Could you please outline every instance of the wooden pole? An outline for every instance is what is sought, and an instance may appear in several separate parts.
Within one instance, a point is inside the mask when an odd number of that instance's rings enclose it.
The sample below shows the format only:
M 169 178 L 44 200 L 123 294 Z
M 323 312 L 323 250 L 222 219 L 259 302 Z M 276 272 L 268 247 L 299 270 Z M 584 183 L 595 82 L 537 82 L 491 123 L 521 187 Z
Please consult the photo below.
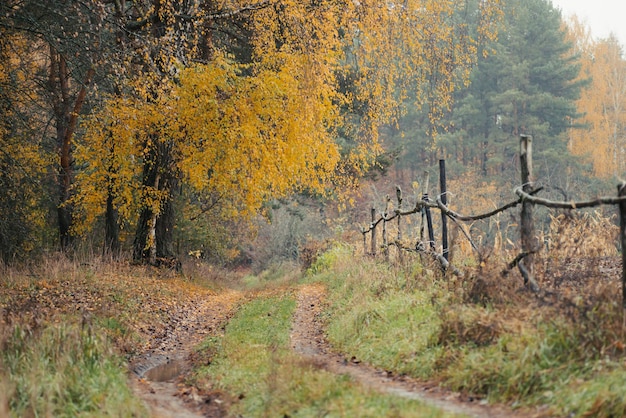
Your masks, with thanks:
M 427 222 L 428 231 L 430 246 L 432 251 L 436 250 L 435 249 L 435 244 L 433 226 L 431 212 L 429 207 L 426 207 L 425 210 Z M 424 198 L 427 202 L 428 200 L 428 194 L 426 193 Z
M 623 309 L 626 309 L 626 202 L 622 201 L 619 205 L 620 219 L 620 234 L 622 257 L 622 303 Z M 618 197 L 626 197 L 626 182 L 622 182 L 618 187 Z
M 363 236 L 364 256 L 367 255 L 367 234 L 363 228 L 361 228 L 361 232 Z
M 449 261 L 448 235 L 447 222 L 447 215 L 441 210 L 442 222 L 442 245 L 443 249 L 442 254 L 446 261 Z M 444 158 L 439 160 L 440 178 L 440 185 L 441 201 L 443 205 L 447 205 L 446 173 L 445 170 L 445 162 Z
M 424 183 L 422 193 L 422 200 L 427 202 L 428 198 L 429 176 L 429 172 L 426 170 L 424 170 Z M 419 235 L 421 242 L 424 242 L 424 231 L 426 219 L 426 207 L 422 207 L 421 212 L 420 234 Z
M 371 254 L 374 258 L 376 255 L 377 250 L 376 245 L 376 224 L 375 226 L 376 218 L 376 210 L 375 208 L 371 208 Z
M 529 281 L 531 286 L 535 287 L 534 278 L 534 250 L 536 252 L 534 223 L 533 218 L 533 203 L 524 201 L 523 200 L 520 217 L 520 234 L 521 238 L 522 252 L 528 253 L 523 262 L 524 266 L 527 271 L 529 276 L 528 280 L 524 280 L 527 285 Z M 520 135 L 520 161 L 522 189 L 525 193 L 531 193 L 533 186 L 532 147 L 532 136 L 528 135 Z
M 402 250 L 401 245 L 402 239 L 401 218 L 401 214 L 402 204 L 403 198 L 402 191 L 399 185 L 396 185 L 396 194 L 398 205 L 396 210 L 397 218 L 397 243 L 398 257 L 401 264 L 403 261 Z
M 401 209 L 403 198 L 401 187 L 397 185 L 396 188 L 396 193 L 398 205 L 396 211 L 397 213 L 398 233 L 397 237 L 399 242 L 402 238 L 401 221 Z
M 389 247 L 388 242 L 387 223 L 387 219 L 389 208 L 389 204 L 391 199 L 388 194 L 386 196 L 385 209 L 383 215 L 383 248 L 385 257 L 385 261 L 389 262 Z

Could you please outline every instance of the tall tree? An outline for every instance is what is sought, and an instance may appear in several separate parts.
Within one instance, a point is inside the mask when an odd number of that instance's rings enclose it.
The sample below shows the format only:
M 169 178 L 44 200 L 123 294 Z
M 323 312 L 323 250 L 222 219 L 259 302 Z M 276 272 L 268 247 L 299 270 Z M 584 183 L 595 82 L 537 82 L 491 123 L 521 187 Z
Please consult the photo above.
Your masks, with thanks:
M 25 76 L 29 80 L 34 81 L 34 92 L 43 99 L 36 105 L 41 105 L 38 111 L 42 117 L 47 113 L 52 121 L 39 134 L 45 138 L 53 138 L 57 156 L 57 213 L 59 237 L 62 248 L 67 248 L 71 240 L 72 211 L 69 201 L 73 176 L 73 139 L 78 126 L 78 120 L 86 102 L 90 86 L 94 79 L 97 63 L 102 60 L 98 52 L 100 45 L 105 38 L 101 36 L 103 28 L 102 11 L 103 5 L 96 2 L 85 2 L 45 1 L 36 0 L 18 1 L 9 0 L 0 4 L 1 25 L 6 30 L 18 34 L 30 45 L 37 47 L 37 58 L 40 64 Z
M 135 242 L 135 258 L 142 259 L 171 256 L 166 233 L 173 229 L 170 205 L 177 186 L 182 181 L 204 196 L 229 202 L 225 207 L 254 210 L 263 199 L 303 187 L 321 191 L 334 169 L 338 148 L 331 139 L 340 125 L 348 126 L 340 111 L 359 108 L 361 121 L 355 146 L 347 153 L 344 168 L 367 166 L 371 153 L 378 151 L 377 132 L 381 122 L 393 119 L 401 100 L 410 91 L 416 104 L 430 103 L 432 112 L 449 100 L 455 82 L 463 77 L 476 55 L 474 44 L 478 37 L 492 36 L 498 2 L 482 2 L 476 14 L 485 20 L 480 36 L 472 37 L 451 16 L 461 6 L 458 2 L 410 1 L 399 7 L 388 5 L 383 14 L 377 4 L 338 1 L 329 3 L 282 1 L 278 2 L 237 3 L 221 6 L 205 3 L 199 8 L 182 13 L 172 7 L 178 3 L 161 3 L 162 10 L 155 15 L 156 9 L 137 19 L 137 30 L 152 28 L 155 45 L 148 55 L 157 59 L 147 60 L 153 76 L 140 75 L 135 82 L 134 100 L 113 100 L 103 108 L 102 120 L 120 120 L 123 108 L 132 108 L 137 120 L 144 121 L 135 130 L 122 123 L 122 129 L 132 132 L 141 152 L 133 154 L 143 166 L 142 174 L 132 174 L 142 185 L 133 192 L 141 209 Z M 337 77 L 347 72 L 353 74 L 350 91 L 341 88 Z M 101 145 L 111 139 L 106 132 L 87 136 Z M 187 84 L 194 78 L 202 77 L 209 90 L 198 84 Z M 199 37 L 188 31 L 190 27 L 204 28 Z M 223 33 L 234 33 L 236 41 L 229 40 Z M 190 65 L 195 61 L 206 62 L 201 68 Z M 131 147 L 120 145 L 114 148 L 120 152 Z M 271 164 L 267 155 L 279 158 Z M 179 105 L 173 108 L 167 104 L 175 101 Z M 230 30 L 215 30 L 216 25 Z M 112 203 L 121 201 L 113 195 Z M 198 101 L 197 105 L 181 105 Z
M 542 171 L 539 175 L 548 176 L 565 171 L 568 161 L 565 133 L 577 116 L 576 101 L 585 82 L 579 78 L 580 64 L 571 43 L 567 42 L 559 13 L 548 0 L 507 0 L 505 7 L 505 21 L 497 42 L 493 44 L 494 54 L 481 58 L 472 74 L 470 88 L 459 91 L 459 96 L 450 120 L 450 132 L 447 136 L 448 152 L 455 156 L 454 147 L 460 140 L 469 144 L 461 149 L 463 161 L 476 164 L 484 175 L 507 173 L 510 163 L 516 161 L 517 139 L 521 133 L 535 136 L 537 162 L 542 160 L 547 164 L 540 164 Z
M 45 223 L 47 217 L 45 191 L 45 181 L 49 156 L 37 131 L 48 122 L 33 109 L 30 104 L 41 104 L 42 99 L 37 94 L 36 81 L 28 77 L 38 66 L 38 47 L 30 44 L 27 39 L 19 34 L 0 27 L 0 259 L 5 262 L 24 257 L 44 244 L 47 229 Z
M 590 37 L 588 29 L 576 19 L 572 19 L 568 24 L 570 36 L 580 54 L 583 65 L 582 77 L 590 79 L 591 83 L 584 89 L 577 105 L 582 117 L 576 122 L 582 126 L 569 132 L 569 145 L 572 152 L 577 155 L 586 156 L 593 164 L 595 175 L 604 178 L 610 177 L 619 178 L 626 169 L 626 82 L 626 62 L 623 57 L 623 48 L 614 36 L 596 41 Z
M 379 127 L 399 115 L 399 105 L 410 95 L 415 106 L 427 105 L 430 116 L 435 117 L 447 106 L 458 81 L 465 79 L 477 54 L 476 43 L 493 36 L 500 0 L 458 2 L 454 1 L 411 0 L 400 3 L 356 2 L 349 0 L 326 2 L 285 0 L 220 2 L 208 0 L 92 0 L 71 3 L 63 0 L 10 0 L 0 3 L 0 27 L 21 35 L 29 45 L 37 46 L 39 65 L 26 78 L 36 79 L 44 116 L 53 122 L 41 129 L 41 137 L 50 138 L 56 152 L 58 225 L 61 247 L 68 248 L 72 232 L 80 233 L 77 216 L 89 218 L 97 206 L 106 212 L 106 246 L 117 249 L 120 221 L 138 221 L 134 252 L 138 258 L 172 255 L 171 240 L 175 195 L 182 185 L 195 187 L 204 202 L 229 201 L 228 207 L 256 207 L 254 202 L 289 189 L 308 186 L 319 191 L 328 174 L 336 171 L 360 173 L 380 150 L 377 137 Z M 227 138 L 230 143 L 215 148 L 225 150 L 227 145 L 247 154 L 249 167 L 224 176 L 221 160 L 229 151 L 210 159 L 216 167 L 206 167 L 186 155 L 190 148 L 203 155 L 206 144 Z M 203 91 L 212 106 L 219 108 L 237 104 L 230 113 L 218 113 L 215 119 L 226 125 L 215 127 L 210 120 L 202 124 L 185 113 L 171 110 L 172 99 L 183 101 L 189 91 Z M 215 179 L 231 179 L 246 172 L 263 178 L 263 187 L 248 190 L 246 181 L 239 179 L 229 188 L 242 187 L 244 193 L 223 194 Z M 208 70 L 217 74 L 227 68 L 226 84 L 216 81 L 210 91 L 184 84 Z M 464 24 L 453 17 L 470 3 L 480 4 L 474 11 L 483 24 L 471 35 Z M 339 128 L 350 133 L 351 146 L 343 150 L 344 164 L 331 168 L 326 162 L 335 161 L 339 150 L 332 140 Z M 268 149 L 296 165 L 270 164 L 262 157 Z M 204 181 L 194 184 L 188 164 L 204 167 Z M 100 109 L 81 131 L 80 120 L 94 108 Z M 143 127 L 119 114 L 122 109 L 128 110 Z M 251 123 L 236 115 L 239 109 L 247 109 Z M 73 152 L 84 139 L 78 166 Z M 206 126 L 203 138 L 196 138 L 194 128 Z M 122 187 L 120 179 L 132 179 L 135 187 Z M 88 179 L 103 187 L 104 193 L 84 182 Z M 215 110 L 207 104 L 196 108 L 209 113 Z M 262 107 L 268 103 L 278 106 L 269 113 Z M 300 147 L 288 145 L 297 137 Z M 139 215 L 128 216 L 129 207 Z M 312 150 L 325 156 L 308 155 Z M 99 149 L 97 157 L 88 149 Z M 239 95 L 236 101 L 226 93 Z M 135 132 L 132 139 L 124 132 Z M 245 146 L 245 137 L 253 147 Z

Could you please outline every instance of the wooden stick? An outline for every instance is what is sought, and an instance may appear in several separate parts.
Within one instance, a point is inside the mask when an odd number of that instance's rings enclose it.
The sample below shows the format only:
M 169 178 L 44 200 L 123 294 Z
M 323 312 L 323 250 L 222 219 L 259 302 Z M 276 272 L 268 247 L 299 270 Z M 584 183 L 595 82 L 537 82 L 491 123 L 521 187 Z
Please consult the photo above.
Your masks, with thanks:
M 622 200 L 619 204 L 620 222 L 620 233 L 622 256 L 622 305 L 623 309 L 626 309 L 626 200 Z M 618 197 L 622 198 L 626 198 L 626 182 L 622 182 L 618 187 Z
M 440 176 L 440 191 L 441 201 L 444 206 L 448 205 L 447 204 L 447 198 L 446 177 L 445 162 L 444 158 L 439 160 Z M 442 254 L 445 259 L 449 261 L 448 235 L 447 220 L 447 215 L 442 211 L 441 215 L 442 221 L 442 247 L 443 249 Z
M 396 210 L 397 220 L 397 241 L 400 242 L 402 241 L 401 217 L 401 212 L 403 197 L 401 187 L 398 185 L 396 185 L 396 194 L 398 205 Z M 402 251 L 398 251 L 398 257 L 401 264 L 403 261 Z
M 387 223 L 390 219 L 388 218 L 389 204 L 391 199 L 390 199 L 389 195 L 386 195 L 385 209 L 383 215 L 383 229 L 382 233 L 383 237 L 383 248 L 386 262 L 390 261 L 389 260 L 389 247 L 388 242 Z
M 422 201 L 426 202 L 428 199 L 429 175 L 428 170 L 424 170 L 424 183 L 422 193 Z M 425 220 L 426 215 L 425 206 L 421 206 L 420 210 L 421 214 L 420 235 L 420 241 L 424 241 L 424 232 L 425 224 L 426 218 Z M 416 209 L 418 206 L 416 204 Z
M 524 262 L 528 271 L 528 275 L 532 278 L 534 271 L 534 256 L 531 252 L 535 250 L 535 233 L 533 215 L 533 203 L 522 199 L 522 206 L 520 214 L 520 231 L 522 251 L 529 253 Z M 525 193 L 529 193 L 532 189 L 533 174 L 532 159 L 532 137 L 528 135 L 520 135 L 520 160 L 522 189 Z M 525 283 L 529 282 L 528 277 L 525 277 Z
M 371 239 L 371 255 L 375 258 L 377 250 L 376 245 L 376 210 L 375 208 L 371 208 L 371 215 L 372 223 L 370 227 L 370 229 L 372 234 Z
M 394 242 L 389 245 L 394 245 L 401 249 L 409 252 L 413 252 L 422 253 L 428 255 L 440 263 L 444 272 L 449 271 L 459 278 L 463 278 L 464 276 L 463 272 L 454 266 L 449 263 L 443 256 L 443 255 L 431 250 L 427 249 L 423 242 L 419 241 L 414 248 L 410 248 L 404 247 L 398 242 Z
M 520 187 L 518 187 L 513 191 L 520 197 L 522 201 L 530 202 L 534 204 L 556 209 L 580 209 L 604 205 L 617 204 L 621 204 L 622 202 L 626 202 L 626 196 L 610 197 L 601 197 L 593 200 L 574 202 L 564 202 L 552 201 L 547 199 L 535 197 L 527 193 Z

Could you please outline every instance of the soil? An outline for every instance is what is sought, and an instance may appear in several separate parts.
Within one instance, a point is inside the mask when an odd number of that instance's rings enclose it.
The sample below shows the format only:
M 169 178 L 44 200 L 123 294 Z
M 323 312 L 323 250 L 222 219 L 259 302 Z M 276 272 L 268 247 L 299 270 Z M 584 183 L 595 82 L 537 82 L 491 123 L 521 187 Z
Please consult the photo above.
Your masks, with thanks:
M 228 416 L 228 395 L 217 393 L 202 393 L 184 384 L 184 376 L 189 371 L 191 350 L 205 335 L 221 332 L 237 305 L 245 296 L 236 292 L 227 292 L 202 302 L 195 310 L 189 311 L 172 333 L 157 343 L 155 347 L 135 360 L 132 365 L 133 385 L 137 393 L 150 408 L 154 417 L 176 417 L 187 418 Z M 360 383 L 375 390 L 406 398 L 415 399 L 447 411 L 477 417 L 528 417 L 533 416 L 502 406 L 488 405 L 482 400 L 444 390 L 433 383 L 422 382 L 371 367 L 354 358 L 348 359 L 341 355 L 333 352 L 324 335 L 321 314 L 324 308 L 325 290 L 322 285 L 314 284 L 301 286 L 297 294 L 297 305 L 291 333 L 291 343 L 294 350 L 320 367 L 336 374 L 347 374 Z
M 227 415 L 226 405 L 216 393 L 201 393 L 184 383 L 185 375 L 190 371 L 193 348 L 209 335 L 218 335 L 223 333 L 224 328 L 243 296 L 239 291 L 224 291 L 207 299 L 197 300 L 192 309 L 185 309 L 183 315 L 178 315 L 171 332 L 167 333 L 165 337 L 157 340 L 151 349 L 134 359 L 131 364 L 131 379 L 134 390 L 144 401 L 151 411 L 151 416 L 161 418 L 181 418 L 222 417 Z

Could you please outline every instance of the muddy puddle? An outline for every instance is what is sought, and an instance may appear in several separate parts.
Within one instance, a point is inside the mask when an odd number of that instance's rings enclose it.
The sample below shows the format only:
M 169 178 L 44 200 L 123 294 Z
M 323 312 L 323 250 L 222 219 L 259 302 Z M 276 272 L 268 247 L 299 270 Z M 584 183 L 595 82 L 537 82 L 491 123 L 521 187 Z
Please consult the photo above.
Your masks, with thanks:
M 180 376 L 185 370 L 185 365 L 183 361 L 179 360 L 173 359 L 149 369 L 143 373 L 143 377 L 147 380 L 153 382 L 166 382 L 174 380 Z
M 180 389 L 181 377 L 187 372 L 189 367 L 183 358 L 177 359 L 164 359 L 153 362 L 150 366 L 146 365 L 143 371 L 135 371 L 138 378 L 135 382 L 135 388 L 145 402 L 150 411 L 150 416 L 162 418 L 200 418 L 204 416 L 201 409 L 201 399 L 183 395 Z

